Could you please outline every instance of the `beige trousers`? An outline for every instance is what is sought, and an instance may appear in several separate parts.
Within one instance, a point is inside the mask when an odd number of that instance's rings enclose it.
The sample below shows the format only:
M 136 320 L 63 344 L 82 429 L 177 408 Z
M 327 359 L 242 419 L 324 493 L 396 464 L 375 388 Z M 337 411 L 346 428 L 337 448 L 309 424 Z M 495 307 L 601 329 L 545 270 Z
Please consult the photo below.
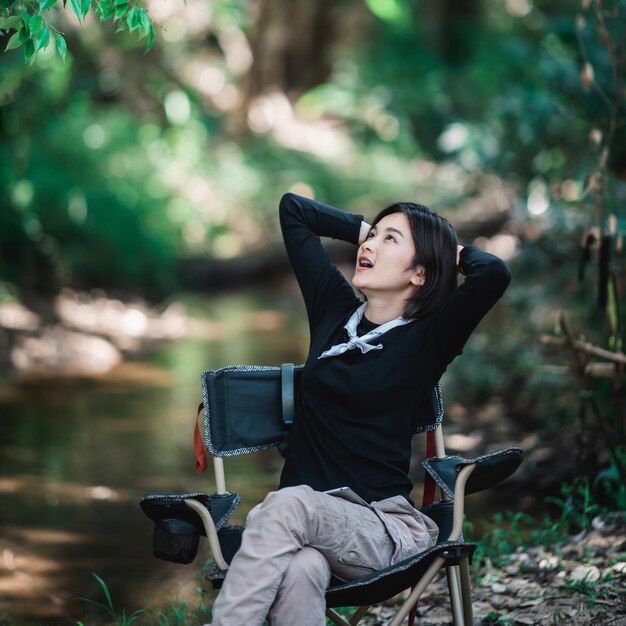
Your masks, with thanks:
M 428 548 L 436 543 L 438 530 L 434 522 L 415 509 L 400 495 L 372 504 L 371 508 L 349 502 L 341 498 L 315 491 L 307 486 L 296 486 L 270 493 L 263 502 L 250 512 L 241 547 L 235 556 L 213 609 L 213 626 L 259 626 L 268 615 L 273 626 L 325 626 L 325 591 L 332 575 L 343 580 L 350 580 L 387 567 Z

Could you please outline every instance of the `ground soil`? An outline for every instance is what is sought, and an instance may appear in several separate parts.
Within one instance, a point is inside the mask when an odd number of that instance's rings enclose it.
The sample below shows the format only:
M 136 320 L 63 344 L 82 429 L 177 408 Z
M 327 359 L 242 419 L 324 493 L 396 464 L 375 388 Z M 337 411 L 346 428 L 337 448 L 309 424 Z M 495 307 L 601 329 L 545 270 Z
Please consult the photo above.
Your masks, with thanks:
M 474 626 L 491 624 L 532 626 L 536 625 L 599 626 L 626 626 L 626 513 L 616 513 L 603 520 L 596 517 L 592 528 L 557 544 L 528 548 L 520 548 L 496 568 L 488 559 L 479 568 L 473 569 Z M 427 589 L 420 602 L 415 626 L 436 626 L 452 624 L 445 576 L 442 576 Z M 364 624 L 368 626 L 387 626 L 395 613 L 393 605 L 373 607 Z M 401 598 L 397 598 L 390 604 L 397 604 Z

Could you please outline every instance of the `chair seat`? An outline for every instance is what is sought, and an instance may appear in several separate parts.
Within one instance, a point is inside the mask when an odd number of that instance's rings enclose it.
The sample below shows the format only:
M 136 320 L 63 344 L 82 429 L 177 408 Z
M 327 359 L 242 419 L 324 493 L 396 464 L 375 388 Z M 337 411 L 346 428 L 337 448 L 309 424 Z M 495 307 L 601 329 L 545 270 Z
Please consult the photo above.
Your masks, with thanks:
M 471 560 L 473 554 L 476 548 L 476 544 L 457 542 L 442 542 L 414 556 L 399 562 L 394 565 L 348 582 L 341 583 L 331 586 L 326 593 L 327 608 L 370 605 L 382 602 L 394 595 L 400 590 L 408 588 L 415 584 L 422 576 L 435 559 L 440 556 L 446 559 L 448 565 L 457 565 L 460 558 L 467 557 Z

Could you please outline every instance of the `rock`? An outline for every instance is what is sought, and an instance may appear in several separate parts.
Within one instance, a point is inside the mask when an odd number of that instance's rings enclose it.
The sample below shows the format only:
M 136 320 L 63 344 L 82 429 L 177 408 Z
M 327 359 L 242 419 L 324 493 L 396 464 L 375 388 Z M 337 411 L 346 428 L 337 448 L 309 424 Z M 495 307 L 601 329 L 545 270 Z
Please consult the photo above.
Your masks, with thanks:
M 559 567 L 560 559 L 554 555 L 546 555 L 539 561 L 538 565 L 539 569 L 543 570 L 547 570 L 551 571 L 556 569 Z
M 605 570 L 603 574 L 610 574 L 614 576 L 626 576 L 626 561 L 622 561 L 614 564 Z
M 494 593 L 499 594 L 503 594 L 507 592 L 507 586 L 503 584 L 499 583 L 494 583 L 491 585 L 491 589 Z
M 570 581 L 575 582 L 597 582 L 600 578 L 600 571 L 596 566 L 592 565 L 580 565 L 571 572 L 569 577 Z

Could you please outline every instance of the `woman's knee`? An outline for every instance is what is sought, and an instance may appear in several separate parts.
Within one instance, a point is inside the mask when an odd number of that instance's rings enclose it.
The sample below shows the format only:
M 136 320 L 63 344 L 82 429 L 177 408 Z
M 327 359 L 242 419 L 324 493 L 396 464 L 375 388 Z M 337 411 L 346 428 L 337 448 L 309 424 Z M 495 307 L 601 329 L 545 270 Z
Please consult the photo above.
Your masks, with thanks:
M 310 547 L 305 547 L 294 555 L 289 564 L 283 576 L 283 581 L 282 586 L 303 590 L 306 588 L 314 587 L 322 591 L 326 589 L 329 583 L 331 575 L 331 571 L 330 566 L 326 558 L 317 550 Z
M 265 499 L 262 506 L 263 510 L 276 509 L 285 511 L 304 510 L 315 506 L 315 492 L 311 487 L 304 485 L 288 487 L 270 493 Z

